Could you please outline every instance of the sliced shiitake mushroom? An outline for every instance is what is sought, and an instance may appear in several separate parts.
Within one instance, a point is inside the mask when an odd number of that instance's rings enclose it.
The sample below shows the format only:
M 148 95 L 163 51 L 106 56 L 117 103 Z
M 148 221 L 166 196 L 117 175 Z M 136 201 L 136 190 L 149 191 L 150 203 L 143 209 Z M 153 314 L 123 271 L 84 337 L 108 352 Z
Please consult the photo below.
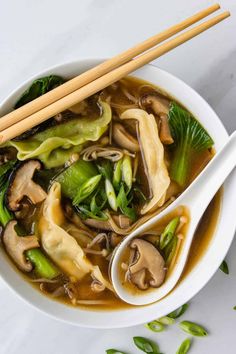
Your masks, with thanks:
M 106 288 L 104 284 L 98 280 L 96 279 L 94 279 L 91 284 L 91 290 L 96 293 L 99 293 L 105 290 Z
M 160 120 L 159 123 L 159 131 L 160 139 L 162 143 L 168 145 L 173 143 L 173 139 L 171 135 L 170 129 L 168 121 L 168 117 L 170 102 L 168 99 L 154 91 L 152 92 L 154 93 L 150 93 L 143 95 L 140 99 L 140 103 L 141 107 L 146 108 L 150 107 L 154 113 L 158 116 Z
M 22 271 L 28 272 L 32 271 L 33 267 L 30 261 L 26 259 L 24 252 L 30 249 L 39 247 L 38 239 L 35 235 L 29 236 L 18 236 L 15 228 L 17 224 L 17 221 L 13 220 L 7 224 L 2 237 L 3 243 L 5 247 L 7 252 L 12 259 L 16 264 Z
M 9 185 L 6 196 L 6 202 L 8 209 L 12 211 L 16 211 L 20 210 L 21 206 L 21 202 L 24 197 L 26 197 L 34 204 L 40 203 L 45 199 L 47 195 L 45 191 L 38 184 L 33 181 L 33 177 L 36 170 L 40 170 L 42 166 L 39 160 L 28 160 L 18 165 L 11 175 Z
M 149 242 L 142 239 L 137 238 L 132 241 L 130 245 L 131 251 L 133 251 L 133 258 L 130 263 L 128 267 L 128 277 L 129 281 L 139 288 L 140 290 L 144 290 L 150 287 L 159 287 L 164 281 L 166 272 L 165 269 L 165 262 L 162 256 L 159 251 L 155 248 L 153 244 Z
M 114 123 L 112 129 L 112 135 L 114 140 L 118 145 L 119 146 L 128 150 L 132 152 L 138 152 L 140 149 L 139 144 L 136 138 L 135 138 L 129 133 L 125 127 L 118 123 Z

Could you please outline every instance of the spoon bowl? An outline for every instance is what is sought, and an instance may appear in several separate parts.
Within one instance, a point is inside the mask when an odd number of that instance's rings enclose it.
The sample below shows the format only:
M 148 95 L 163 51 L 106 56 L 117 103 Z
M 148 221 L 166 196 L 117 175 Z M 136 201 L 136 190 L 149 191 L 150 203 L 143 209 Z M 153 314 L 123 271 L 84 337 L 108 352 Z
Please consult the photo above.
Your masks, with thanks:
M 236 166 L 236 130 L 230 137 L 228 141 L 210 162 L 207 166 L 187 189 L 176 200 L 160 213 L 138 228 L 124 239 L 122 243 L 118 247 L 114 255 L 111 268 L 111 277 L 115 291 L 122 300 L 133 305 L 146 305 L 158 301 L 168 294 L 175 286 L 180 278 L 185 266 L 196 229 L 203 214 L 212 199 L 225 180 Z M 188 208 L 190 216 L 190 222 L 187 233 L 180 251 L 181 252 L 178 256 L 178 260 L 165 282 L 158 288 L 153 288 L 152 291 L 144 291 L 140 294 L 133 294 L 123 285 L 119 274 L 120 260 L 125 250 L 129 245 L 132 240 L 140 235 L 167 215 L 172 212 L 181 205 Z

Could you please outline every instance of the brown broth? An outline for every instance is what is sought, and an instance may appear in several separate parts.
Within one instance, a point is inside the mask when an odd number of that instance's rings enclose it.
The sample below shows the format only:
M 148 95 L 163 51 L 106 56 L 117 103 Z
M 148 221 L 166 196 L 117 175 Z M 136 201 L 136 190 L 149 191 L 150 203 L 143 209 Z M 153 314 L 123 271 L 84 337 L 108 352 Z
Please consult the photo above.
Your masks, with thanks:
M 213 199 L 204 214 L 196 231 L 191 248 L 189 257 L 183 273 L 177 287 L 185 277 L 187 277 L 198 263 L 204 255 L 210 245 L 213 238 L 217 223 L 220 213 L 221 203 L 223 191 L 221 189 Z M 80 305 L 78 306 L 88 310 L 94 310 L 98 311 L 111 310 L 127 309 L 134 306 L 125 303 L 116 296 L 109 291 L 106 291 L 102 298 L 109 302 L 109 304 L 103 305 L 96 305 L 92 306 Z M 62 298 L 55 299 L 68 305 L 72 306 L 70 299 Z M 131 286 L 129 289 L 132 293 L 134 291 L 137 295 L 141 291 Z M 163 224 L 168 222 L 172 218 L 168 216 L 162 220 Z M 38 290 L 38 285 L 34 284 L 34 285 Z M 48 293 L 47 296 L 52 297 Z M 182 252 L 179 252 L 180 257 Z M 158 225 L 161 226 L 161 223 Z
M 204 255 L 210 245 L 214 235 L 217 225 L 218 220 L 220 213 L 221 207 L 221 203 L 223 192 L 222 187 L 217 193 L 209 205 L 205 212 L 195 233 L 192 245 L 189 254 L 188 261 L 186 265 L 183 273 L 181 279 L 185 278 L 194 268 Z
M 156 231 L 160 235 L 164 230 L 167 225 L 173 218 L 182 216 L 186 218 L 187 222 L 181 228 L 180 234 L 184 237 L 178 241 L 177 247 L 175 253 L 166 273 L 165 282 L 169 278 L 178 260 L 181 255 L 181 250 L 184 244 L 189 224 L 191 222 L 189 213 L 188 209 L 184 206 L 179 206 L 169 214 L 165 216 L 155 224 L 144 232 L 146 233 L 136 237 L 146 240 L 148 240 L 152 243 L 154 242 L 150 240 L 153 237 L 147 236 L 150 231 Z M 127 263 L 129 256 L 130 250 L 128 246 L 121 256 L 119 264 L 120 270 L 119 278 L 122 285 L 133 295 L 137 296 L 142 295 L 144 291 L 139 289 L 130 282 L 125 281 L 125 275 L 126 271 L 122 269 L 122 263 Z M 149 289 L 145 290 L 145 294 L 147 291 L 149 292 L 154 290 L 150 287 Z
M 220 211 L 222 191 L 216 195 L 204 214 L 196 232 L 190 252 L 189 258 L 181 279 L 187 276 L 194 268 L 203 256 L 210 244 L 213 237 Z M 119 120 L 117 113 L 125 109 L 137 107 L 137 93 L 141 91 L 146 93 L 150 88 L 154 88 L 168 98 L 172 98 L 160 88 L 148 82 L 133 77 L 129 77 L 121 80 L 122 86 L 111 85 L 103 93 L 104 97 L 111 97 L 111 102 L 114 120 Z M 84 309 L 93 310 L 111 310 L 125 308 L 129 308 L 130 306 L 121 301 L 115 294 L 108 290 L 106 290 L 101 293 L 95 293 L 91 291 L 91 277 L 87 276 L 79 283 L 74 283 L 78 295 L 77 299 L 83 301 L 104 301 L 104 304 L 90 306 L 80 303 L 76 304 Z M 196 177 L 207 164 L 214 155 L 214 149 L 192 156 L 192 167 L 188 177 L 189 184 Z M 109 262 L 104 258 L 92 255 L 88 255 L 88 257 L 94 265 L 98 265 L 104 274 L 108 279 L 108 266 Z M 139 164 L 138 175 L 141 180 L 140 183 L 144 193 L 148 191 L 147 179 L 145 183 L 145 174 L 141 154 L 139 154 Z M 133 120 L 123 123 L 132 134 L 136 134 L 137 125 Z M 72 305 L 71 300 L 64 295 L 53 299 L 61 302 L 65 304 Z M 158 226 L 165 225 L 174 216 L 173 213 L 163 219 Z M 23 275 L 24 279 L 31 280 L 36 277 L 34 273 L 27 275 Z M 171 161 L 171 152 L 165 151 L 166 161 Z M 30 282 L 36 289 L 40 290 L 40 284 Z M 125 89 L 129 90 L 130 98 L 125 97 Z M 48 293 L 40 291 L 41 293 L 51 298 L 53 297 Z M 180 188 L 174 196 L 178 196 L 181 191 Z M 92 110 L 95 114 L 94 107 L 97 106 L 93 104 Z M 181 256 L 181 247 L 177 255 Z M 184 230 L 185 235 L 188 230 Z M 168 275 L 172 268 L 172 266 L 167 275 Z

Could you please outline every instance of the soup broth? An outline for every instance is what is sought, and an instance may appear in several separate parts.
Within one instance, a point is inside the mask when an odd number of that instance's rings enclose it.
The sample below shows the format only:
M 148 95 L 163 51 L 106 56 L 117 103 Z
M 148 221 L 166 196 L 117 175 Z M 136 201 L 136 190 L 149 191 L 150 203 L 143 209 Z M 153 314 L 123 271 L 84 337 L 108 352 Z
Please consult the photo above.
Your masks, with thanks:
M 66 304 L 94 309 L 112 309 L 128 306 L 118 298 L 113 288 L 109 274 L 113 253 L 117 245 L 131 232 L 161 211 L 179 196 L 204 168 L 214 155 L 214 143 L 209 135 L 192 114 L 174 99 L 153 84 L 129 76 L 112 85 L 25 133 L 0 148 L 0 181 L 1 185 L 0 200 L 1 205 L 0 220 L 2 227 L 2 246 L 6 253 L 28 281 L 43 294 Z M 142 283 L 131 272 L 132 266 L 140 259 L 141 252 L 129 264 L 130 250 L 123 257 L 120 274 L 125 286 L 138 295 L 139 291 L 148 291 L 163 284 L 178 260 L 190 220 L 186 206 L 178 208 L 145 234 L 139 236 L 139 247 L 145 247 L 158 255 L 163 275 L 154 283 L 149 269 L 142 271 Z M 196 233 L 183 277 L 187 275 L 202 256 L 210 243 L 219 214 L 220 198 L 219 193 L 206 211 Z M 17 102 L 16 108 L 33 99 L 34 86 L 44 82 L 48 91 L 63 83 L 63 78 L 52 75 L 35 81 Z M 172 222 L 176 224 L 171 234 L 165 231 Z
M 155 287 L 148 286 L 148 284 L 144 284 L 148 289 L 142 289 L 143 283 L 142 279 L 140 277 L 136 285 L 132 283 L 132 273 L 129 269 L 129 265 L 136 264 L 132 259 L 131 251 L 132 253 L 131 245 L 134 240 L 142 240 L 152 244 L 160 253 L 165 260 L 164 273 L 165 280 L 167 280 L 181 255 L 181 250 L 184 244 L 190 220 L 190 216 L 187 208 L 183 206 L 180 206 L 164 217 L 154 225 L 143 233 L 133 239 L 123 253 L 119 263 L 120 274 L 119 275 L 121 284 L 133 295 L 141 295 L 144 291 L 151 290 Z M 164 238 L 162 241 L 162 236 L 167 228 L 173 220 L 177 220 L 176 229 L 172 236 L 172 242 L 176 237 L 176 241 L 168 251 L 167 247 L 171 242 L 171 238 L 169 241 L 164 248 Z M 153 252 L 153 256 L 150 251 L 147 258 L 150 263 L 149 266 L 152 267 L 153 260 L 159 256 Z M 157 272 L 149 275 L 149 281 L 159 273 Z M 150 269 L 147 263 L 147 268 L 144 270 L 150 273 Z M 139 270 L 142 270 L 143 265 L 141 265 Z

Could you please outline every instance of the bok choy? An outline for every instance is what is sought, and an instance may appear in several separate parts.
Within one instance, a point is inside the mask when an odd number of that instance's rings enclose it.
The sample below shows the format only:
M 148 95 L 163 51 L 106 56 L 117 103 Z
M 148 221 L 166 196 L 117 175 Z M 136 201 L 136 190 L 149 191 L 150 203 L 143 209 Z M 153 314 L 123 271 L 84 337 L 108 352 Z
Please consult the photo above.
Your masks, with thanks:
M 126 191 L 125 193 L 125 188 L 124 184 L 122 184 L 117 197 L 117 204 L 123 214 L 127 216 L 133 221 L 134 221 L 137 219 L 137 215 L 135 210 L 133 207 L 129 206 L 130 202 L 131 202 L 132 196 L 131 197 L 129 200 Z
M 18 100 L 16 103 L 14 107 L 16 109 L 20 107 L 42 95 L 46 93 L 60 85 L 64 82 L 63 78 L 60 77 L 56 75 L 52 75 L 44 77 L 34 80 L 30 87 L 26 90 Z
M 78 205 L 84 200 L 90 196 L 94 191 L 98 185 L 100 181 L 102 176 L 101 175 L 97 175 L 93 177 L 92 177 L 86 181 L 80 186 L 78 186 L 78 191 L 74 199 L 73 198 L 73 203 L 74 205 Z
M 8 185 L 8 183 L 6 182 L 2 184 L 1 183 L 0 200 L 0 221 L 1 225 L 5 226 L 12 218 L 12 217 L 5 204 L 5 195 Z
M 169 114 L 169 123 L 171 131 L 171 134 L 175 142 L 171 145 L 173 149 L 174 154 L 170 172 L 172 179 L 176 181 L 180 186 L 184 187 L 187 182 L 187 178 L 191 162 L 192 152 L 200 152 L 210 148 L 213 146 L 214 142 L 210 136 L 200 123 L 187 111 L 174 102 L 172 102 L 170 107 Z
M 72 199 L 73 200 L 76 196 L 78 192 L 78 188 L 90 179 L 95 176 L 98 175 L 98 171 L 96 167 L 92 162 L 88 162 L 83 160 L 78 160 L 70 166 L 68 167 L 54 179 L 60 183 L 63 195 Z

